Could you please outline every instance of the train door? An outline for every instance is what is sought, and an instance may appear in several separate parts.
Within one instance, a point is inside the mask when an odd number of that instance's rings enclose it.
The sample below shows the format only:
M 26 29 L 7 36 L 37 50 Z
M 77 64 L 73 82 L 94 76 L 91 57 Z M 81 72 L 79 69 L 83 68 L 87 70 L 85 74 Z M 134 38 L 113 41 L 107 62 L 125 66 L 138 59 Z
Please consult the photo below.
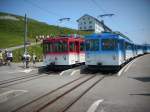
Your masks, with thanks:
M 76 56 L 75 53 L 76 55 L 75 51 L 76 53 L 75 48 L 75 42 L 73 41 L 69 41 L 69 55 L 68 53 L 69 57 L 69 63 L 71 64 L 75 64 L 76 60 Z
M 79 41 L 75 41 L 75 53 L 76 51 L 75 55 L 76 63 L 80 62 L 80 55 L 79 50 L 80 52 L 79 45 Z
M 124 62 L 126 59 L 126 54 L 125 45 L 125 41 L 124 40 L 120 40 L 120 46 L 119 44 L 121 52 L 121 57 L 123 57 Z

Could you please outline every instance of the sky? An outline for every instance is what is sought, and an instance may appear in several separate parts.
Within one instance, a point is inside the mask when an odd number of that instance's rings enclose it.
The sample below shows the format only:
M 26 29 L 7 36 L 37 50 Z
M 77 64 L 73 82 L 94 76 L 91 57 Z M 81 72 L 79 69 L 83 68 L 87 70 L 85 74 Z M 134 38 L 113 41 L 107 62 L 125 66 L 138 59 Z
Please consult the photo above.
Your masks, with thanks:
M 104 20 L 104 23 L 114 31 L 119 31 L 126 35 L 137 44 L 149 43 L 150 45 L 150 0 L 0 0 L 0 12 L 5 12 L 19 15 L 24 16 L 26 12 L 28 17 L 35 19 L 39 21 L 45 22 L 52 25 L 58 25 L 63 27 L 67 27 L 75 29 L 77 29 L 77 25 L 78 25 L 76 21 L 78 19 L 85 14 L 88 14 L 95 17 L 97 19 L 98 15 L 107 14 L 114 14 L 114 16 L 110 17 L 98 18 L 100 20 Z M 70 21 L 63 21 L 61 24 L 58 20 L 58 19 L 66 17 L 71 18 Z

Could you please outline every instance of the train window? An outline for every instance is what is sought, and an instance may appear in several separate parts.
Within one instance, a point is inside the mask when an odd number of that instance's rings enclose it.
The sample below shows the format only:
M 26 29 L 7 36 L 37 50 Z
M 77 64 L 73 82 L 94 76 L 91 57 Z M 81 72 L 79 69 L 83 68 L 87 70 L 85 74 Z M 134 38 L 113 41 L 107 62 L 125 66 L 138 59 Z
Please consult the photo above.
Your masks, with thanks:
M 64 52 L 68 51 L 67 42 L 63 42 L 62 48 L 62 52 Z
M 99 50 L 99 40 L 97 39 L 93 40 L 92 41 L 92 49 L 90 50 L 95 51 Z
M 74 42 L 70 42 L 69 47 L 69 51 L 73 52 L 75 48 L 75 43 Z
M 43 46 L 43 52 L 46 53 L 46 43 L 44 43 Z
M 56 52 L 58 52 L 59 46 L 58 47 L 58 42 L 54 42 L 54 47 L 53 51 Z
M 53 49 L 51 41 L 49 44 L 48 42 L 48 52 L 53 52 Z
M 86 51 L 89 51 L 90 49 L 90 40 L 86 40 Z
M 102 39 L 102 50 L 115 50 L 116 44 L 114 43 L 116 43 L 114 39 Z
M 133 48 L 132 44 L 126 42 L 125 47 L 128 51 L 129 50 L 133 49 Z
M 61 41 L 57 41 L 59 42 L 55 42 L 54 45 L 54 52 L 66 52 L 67 50 L 67 42 Z
M 89 51 L 98 51 L 99 49 L 99 40 L 97 39 L 89 39 L 91 40 L 87 40 L 86 43 L 86 50 Z
M 79 52 L 79 42 L 77 40 L 75 43 L 75 51 L 78 52 Z
M 48 53 L 49 49 L 49 47 L 48 43 L 44 43 L 43 46 L 43 51 L 44 53 Z
M 80 51 L 84 51 L 84 43 L 82 43 L 84 42 L 80 43 Z

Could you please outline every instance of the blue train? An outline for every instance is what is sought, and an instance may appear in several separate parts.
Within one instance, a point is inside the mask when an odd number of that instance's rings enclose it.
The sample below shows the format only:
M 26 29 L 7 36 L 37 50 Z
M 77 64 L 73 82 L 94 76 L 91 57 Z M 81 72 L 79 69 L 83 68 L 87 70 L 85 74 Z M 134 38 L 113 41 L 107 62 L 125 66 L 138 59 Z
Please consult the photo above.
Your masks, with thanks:
M 105 33 L 98 34 L 94 34 L 85 36 L 85 63 L 89 68 L 90 69 L 109 70 L 119 70 L 123 64 L 124 65 L 127 62 L 136 57 L 140 55 L 142 55 L 146 53 L 150 53 L 150 45 L 147 44 L 141 45 L 134 44 L 129 38 L 124 35 L 120 33 L 112 32 L 103 32 Z

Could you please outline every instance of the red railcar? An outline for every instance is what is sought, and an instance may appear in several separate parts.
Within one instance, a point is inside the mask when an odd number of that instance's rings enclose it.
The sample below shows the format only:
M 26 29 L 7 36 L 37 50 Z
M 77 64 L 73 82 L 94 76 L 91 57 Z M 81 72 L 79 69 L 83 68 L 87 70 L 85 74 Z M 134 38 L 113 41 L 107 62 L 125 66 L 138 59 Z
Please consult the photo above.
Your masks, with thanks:
M 85 58 L 84 45 L 84 39 L 80 37 L 75 37 L 72 36 L 68 37 L 62 37 L 48 38 L 44 40 L 43 39 L 43 44 L 44 60 L 44 65 L 55 66 L 67 67 L 73 65 L 80 64 L 85 62 Z

